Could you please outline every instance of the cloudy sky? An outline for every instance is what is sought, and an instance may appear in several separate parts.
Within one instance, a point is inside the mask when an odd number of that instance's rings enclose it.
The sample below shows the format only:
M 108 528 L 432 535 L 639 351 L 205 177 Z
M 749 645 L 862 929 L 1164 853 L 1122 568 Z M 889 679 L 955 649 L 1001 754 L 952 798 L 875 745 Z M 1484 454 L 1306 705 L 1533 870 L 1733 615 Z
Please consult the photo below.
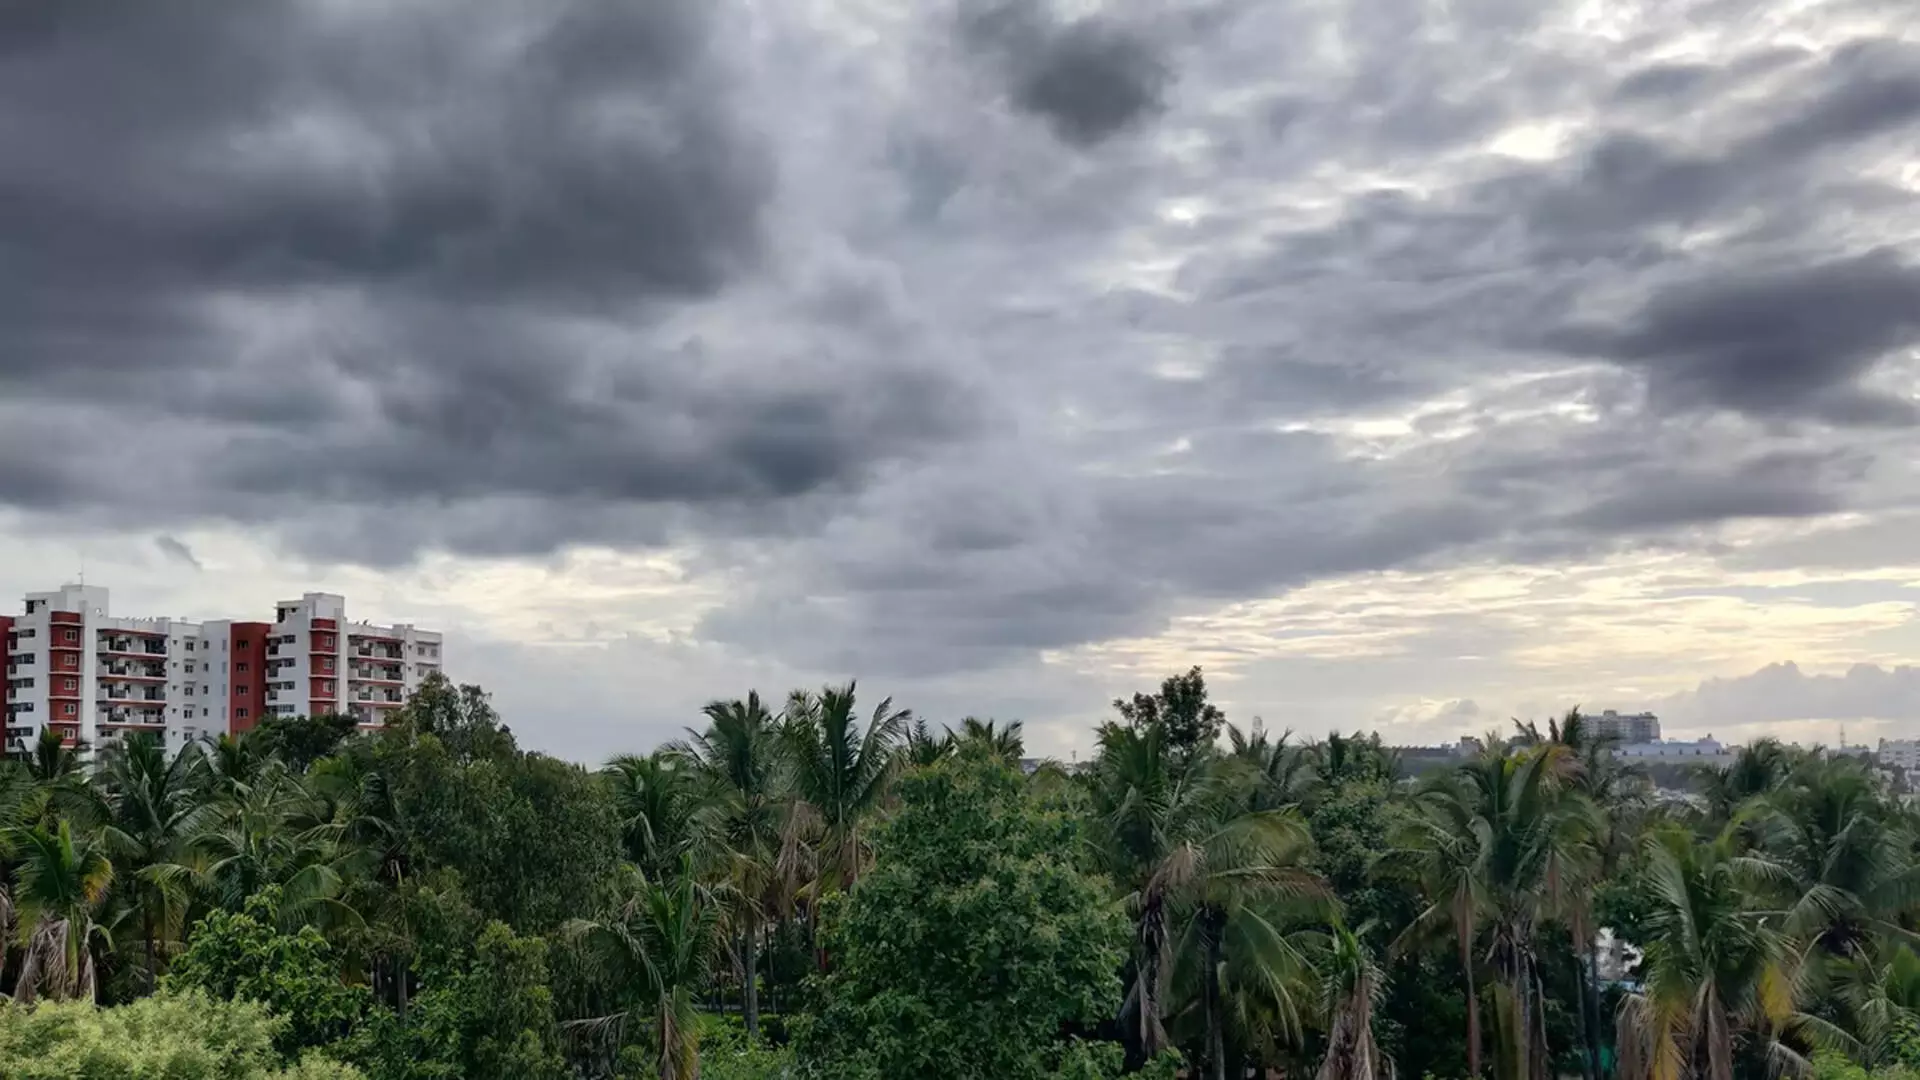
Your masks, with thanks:
M 1067 756 L 1113 697 L 1200 662 L 1232 716 L 1308 732 L 1379 725 L 1397 742 L 1433 742 L 1572 705 L 1661 710 L 1671 732 L 1820 738 L 1920 733 L 1920 319 L 1920 17 L 1911 0 L 343 0 L 0 1 L 0 590 L 10 597 L 86 573 L 124 614 L 237 615 L 316 587 L 348 593 L 351 615 L 445 627 L 453 673 L 488 686 L 526 743 L 588 761 L 676 733 L 705 699 L 847 678 L 942 721 L 968 713 L 1026 719 L 1034 750 Z

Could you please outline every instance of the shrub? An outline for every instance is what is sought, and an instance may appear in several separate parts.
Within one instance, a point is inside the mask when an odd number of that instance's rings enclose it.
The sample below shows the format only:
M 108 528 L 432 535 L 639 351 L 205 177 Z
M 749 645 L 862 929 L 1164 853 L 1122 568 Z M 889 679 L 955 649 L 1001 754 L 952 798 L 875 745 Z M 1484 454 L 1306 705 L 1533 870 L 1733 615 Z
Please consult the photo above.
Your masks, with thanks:
M 33 1007 L 0 1004 L 0 1075 L 10 1080 L 123 1080 L 130 1077 L 152 1077 L 167 1080 L 359 1080 L 362 1074 L 349 1066 L 312 1056 L 287 1069 L 273 1043 L 285 1025 L 257 1002 L 225 1001 L 194 993 L 164 994 L 105 1010 L 84 1002 L 42 1003 Z

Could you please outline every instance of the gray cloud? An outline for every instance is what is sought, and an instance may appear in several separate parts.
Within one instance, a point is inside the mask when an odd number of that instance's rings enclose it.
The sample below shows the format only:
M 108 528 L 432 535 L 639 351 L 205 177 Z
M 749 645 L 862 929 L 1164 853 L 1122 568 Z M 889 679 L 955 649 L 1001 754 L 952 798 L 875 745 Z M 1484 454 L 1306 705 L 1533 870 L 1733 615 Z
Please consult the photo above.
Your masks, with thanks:
M 1841 721 L 1920 721 L 1920 667 L 1856 664 L 1839 674 L 1809 674 L 1792 662 L 1771 664 L 1743 677 L 1706 679 L 1697 689 L 1670 697 L 1662 703 L 1663 715 L 1697 730 L 1713 727 L 1728 736 L 1741 726 L 1759 726 L 1803 720 Z
M 155 538 L 154 543 L 161 553 L 169 559 L 186 565 L 196 571 L 204 570 L 203 565 L 187 544 L 173 536 L 162 534 Z
M 1627 326 L 1615 331 L 1586 329 L 1569 332 L 1562 340 L 1576 350 L 1608 357 L 1645 370 L 1653 403 L 1664 408 L 1723 407 L 1759 415 L 1813 414 L 1838 423 L 1910 423 L 1916 415 L 1913 401 L 1862 389 L 1858 380 L 1895 350 L 1920 342 L 1920 270 L 1883 249 L 1861 256 L 1811 266 L 1713 277 L 1655 296 Z
M 0 504 L 77 531 L 244 522 L 313 557 L 398 565 L 431 550 L 519 558 L 584 544 L 677 548 L 700 582 L 726 584 L 691 636 L 812 670 L 946 674 L 1033 663 L 1036 653 L 1158 631 L 1180 615 L 1344 575 L 1478 563 L 1565 563 L 1637 547 L 1713 551 L 1728 521 L 1910 513 L 1916 213 L 1900 169 L 1917 114 L 1911 34 L 1859 4 L 1843 41 L 1812 15 L 1791 49 L 1757 39 L 1768 1 L 1629 5 L 1623 36 L 1568 35 L 1570 3 L 1476 0 L 1437 7 L 1350 0 L 1314 8 L 1237 0 L 959 3 L 890 8 L 606 0 L 227 5 L 38 5 L 0 20 Z M 1674 64 L 1680 34 L 1713 42 L 1712 62 Z
M 708 4 L 589 1 L 464 5 L 427 0 L 377 9 L 322 5 L 65 5 L 0 21 L 0 127 L 10 144 L 0 175 L 0 381 L 7 459 L 0 499 L 46 509 L 285 522 L 316 506 L 381 508 L 381 531 L 329 553 L 405 557 L 423 543 L 460 542 L 436 518 L 449 505 L 512 497 L 548 501 L 578 525 L 690 504 L 760 504 L 855 488 L 871 468 L 964 427 L 948 373 L 877 354 L 829 356 L 813 330 L 757 345 L 768 357 L 717 354 L 700 331 L 674 327 L 669 317 L 761 275 L 776 171 L 768 146 L 742 117 Z M 90 419 L 117 401 L 161 428 L 151 439 L 194 460 L 179 486 L 162 491 L 125 467 L 32 451 L 31 427 Z M 495 539 L 524 535 L 530 551 L 582 538 L 501 523 Z M 163 54 L 178 74 L 156 81 L 145 65 Z
M 1172 74 L 1160 50 L 1144 33 L 1106 17 L 1091 15 L 1063 22 L 1040 0 L 1003 0 L 962 11 L 963 38 L 1005 69 L 1010 98 L 1016 106 L 1044 120 L 1062 140 L 1083 147 L 1100 143 L 1158 111 Z

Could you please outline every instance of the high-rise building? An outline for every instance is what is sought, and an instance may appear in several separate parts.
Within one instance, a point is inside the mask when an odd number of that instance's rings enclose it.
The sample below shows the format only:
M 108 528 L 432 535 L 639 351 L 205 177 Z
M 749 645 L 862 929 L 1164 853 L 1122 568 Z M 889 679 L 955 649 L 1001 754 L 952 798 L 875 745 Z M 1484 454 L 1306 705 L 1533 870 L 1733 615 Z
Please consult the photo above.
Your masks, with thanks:
M 1624 744 L 1641 744 L 1661 741 L 1661 730 L 1658 718 L 1654 713 L 1621 714 L 1613 710 L 1607 710 L 1597 715 L 1589 715 L 1584 718 L 1598 737 L 1613 739 Z
M 153 731 L 173 750 L 202 735 L 245 732 L 268 716 L 347 713 L 367 729 L 380 726 L 441 663 L 441 634 L 406 625 L 385 626 L 347 621 L 343 596 L 316 592 L 278 604 L 273 622 L 112 617 L 107 588 L 68 584 L 55 591 L 27 595 L 22 616 L 0 617 L 0 662 L 6 669 L 4 732 L 8 752 L 25 751 L 45 728 L 57 731 L 69 744 L 107 745 L 131 731 Z

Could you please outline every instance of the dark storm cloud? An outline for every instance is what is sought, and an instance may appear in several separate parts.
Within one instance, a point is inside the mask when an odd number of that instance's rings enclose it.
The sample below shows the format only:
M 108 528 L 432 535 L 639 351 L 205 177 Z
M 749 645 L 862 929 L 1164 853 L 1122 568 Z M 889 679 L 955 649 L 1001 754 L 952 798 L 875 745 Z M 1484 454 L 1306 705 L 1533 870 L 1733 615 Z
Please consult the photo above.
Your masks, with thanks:
M 155 538 L 155 545 L 163 555 L 169 559 L 184 564 L 197 572 L 205 568 L 188 545 L 173 536 L 162 534 Z
M 1653 403 L 1666 409 L 1720 407 L 1763 416 L 1813 415 L 1836 423 L 1909 423 L 1916 417 L 1913 401 L 1864 389 L 1858 381 L 1893 352 L 1920 342 L 1920 270 L 1888 250 L 1816 265 L 1718 276 L 1660 293 L 1619 330 L 1584 328 L 1563 335 L 1568 347 L 1643 369 Z
M 1062 23 L 1043 0 L 1002 0 L 996 3 L 971 5 L 962 11 L 962 33 L 968 42 L 1004 68 L 1010 99 L 1020 108 L 1045 121 L 1061 140 L 1083 147 L 1101 143 L 1159 110 L 1172 72 L 1152 41 L 1140 32 L 1097 14 Z
M 759 273 L 776 170 L 770 150 L 742 118 L 705 2 L 599 0 L 240 5 L 192 0 L 178 4 L 6 4 L 0 19 L 0 400 L 41 413 L 118 402 L 151 426 L 150 447 L 193 455 L 199 469 L 162 494 L 124 470 L 16 444 L 0 481 L 0 499 L 46 510 L 281 521 L 317 505 L 382 507 L 383 519 L 364 552 L 403 557 L 446 531 L 432 526 L 451 501 L 543 496 L 571 509 L 551 518 L 630 523 L 633 507 L 778 500 L 855 486 L 872 466 L 959 425 L 948 382 L 925 366 L 820 355 L 804 335 L 771 343 L 778 375 L 706 351 L 700 333 L 665 329 L 663 319 Z M 551 544 L 581 538 L 502 526 L 492 534 Z M 362 555 L 348 538 L 331 554 Z

